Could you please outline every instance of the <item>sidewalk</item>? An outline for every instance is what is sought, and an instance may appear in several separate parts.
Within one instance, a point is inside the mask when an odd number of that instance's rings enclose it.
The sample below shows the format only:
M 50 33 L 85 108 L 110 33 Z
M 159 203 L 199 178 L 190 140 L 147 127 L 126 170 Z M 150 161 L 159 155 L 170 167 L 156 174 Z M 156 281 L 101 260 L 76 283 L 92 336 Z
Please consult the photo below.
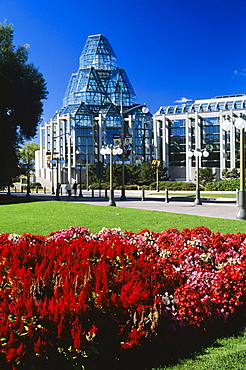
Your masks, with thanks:
M 180 196 L 170 195 L 168 204 L 165 201 L 165 197 L 163 193 L 159 194 L 152 191 L 145 191 L 145 200 L 142 200 L 142 191 L 126 191 L 127 201 L 120 201 L 121 190 L 115 190 L 114 196 L 117 207 L 129 208 L 133 208 L 181 214 L 195 215 L 199 216 L 232 219 L 236 219 L 238 209 L 235 198 L 209 198 L 204 195 L 201 196 L 202 201 L 202 205 L 194 205 L 194 197 L 184 196 Z M 60 197 L 61 201 L 65 201 L 95 205 L 103 206 L 107 206 L 109 200 L 105 198 L 105 192 L 103 191 L 99 194 L 98 190 L 94 190 L 94 197 L 92 197 L 92 191 L 83 190 L 83 197 L 74 197 L 73 194 L 70 198 L 63 194 Z M 42 193 L 34 193 L 36 192 L 30 194 L 32 198 L 36 198 L 40 200 L 54 200 L 55 196 L 49 193 L 46 194 Z M 15 195 L 25 196 L 25 193 L 11 193 Z M 109 190 L 106 194 L 109 195 Z

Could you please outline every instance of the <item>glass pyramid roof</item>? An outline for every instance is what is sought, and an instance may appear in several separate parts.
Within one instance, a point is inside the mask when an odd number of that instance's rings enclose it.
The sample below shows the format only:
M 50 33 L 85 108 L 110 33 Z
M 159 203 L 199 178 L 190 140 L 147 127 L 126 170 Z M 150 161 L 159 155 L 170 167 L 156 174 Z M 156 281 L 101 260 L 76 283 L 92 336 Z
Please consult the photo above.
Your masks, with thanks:
M 93 35 L 88 37 L 80 58 L 80 67 L 89 67 L 93 66 L 96 69 L 107 70 L 111 70 L 117 67 L 117 59 L 115 54 L 107 38 L 100 34 L 98 35 Z
M 105 36 L 100 34 L 89 36 L 88 38 L 79 60 L 79 67 L 78 72 L 72 74 L 67 88 L 63 102 L 64 108 L 70 104 L 77 104 L 83 102 L 89 105 L 96 105 L 101 106 L 112 103 L 118 106 L 128 107 L 136 103 L 136 96 L 133 88 L 125 70 L 117 67 L 117 58 L 109 42 Z

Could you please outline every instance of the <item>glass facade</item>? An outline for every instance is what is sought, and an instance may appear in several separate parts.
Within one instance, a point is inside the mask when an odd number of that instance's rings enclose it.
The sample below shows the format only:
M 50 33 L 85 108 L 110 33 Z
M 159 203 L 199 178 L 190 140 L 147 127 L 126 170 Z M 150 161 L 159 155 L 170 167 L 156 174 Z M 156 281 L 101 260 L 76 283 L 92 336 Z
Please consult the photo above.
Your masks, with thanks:
M 47 158 L 57 153 L 65 159 L 66 163 L 63 169 L 64 179 L 74 178 L 74 174 L 78 163 L 96 164 L 102 160 L 106 165 L 109 161 L 109 156 L 104 157 L 100 156 L 100 149 L 105 145 L 114 144 L 114 135 L 120 136 L 122 146 L 126 136 L 132 137 L 132 149 L 136 146 L 136 150 L 131 151 L 130 160 L 136 164 L 136 157 L 141 158 L 141 162 L 146 161 L 151 161 L 151 155 L 153 151 L 152 135 L 153 129 L 152 115 L 148 112 L 142 113 L 143 104 L 136 104 L 136 95 L 125 70 L 117 66 L 117 58 L 106 36 L 99 34 L 89 36 L 79 59 L 79 67 L 77 72 L 71 75 L 63 100 L 63 107 L 55 113 L 50 122 L 46 122 L 45 147 Z M 45 167 L 51 168 L 49 164 Z
M 209 118 L 204 118 L 202 121 L 202 148 L 204 148 L 208 150 L 210 154 L 207 158 L 202 157 L 202 165 L 205 167 L 220 167 L 220 118 L 218 117 L 213 117 Z
M 220 97 L 216 97 L 212 99 L 209 99 L 205 102 L 200 101 L 200 102 L 189 100 L 184 104 L 180 105 L 168 106 L 163 106 L 159 108 L 158 114 L 171 114 L 195 112 L 201 112 L 222 111 L 226 111 L 244 109 L 246 108 L 246 96 L 242 94 L 240 95 L 224 96 Z
M 177 120 L 169 121 L 169 153 L 170 153 L 169 157 L 170 165 L 173 166 L 183 166 L 185 165 L 186 155 L 186 144 L 185 125 L 185 121 L 186 120 L 182 119 L 181 120 Z
M 240 130 L 236 129 L 235 124 L 235 119 L 241 116 L 246 117 L 246 95 L 240 93 L 239 95 L 221 96 L 209 99 L 199 100 L 190 100 L 183 104 L 160 107 L 158 111 L 154 116 L 154 142 L 156 143 L 157 149 L 165 166 L 169 167 L 170 179 L 174 180 L 193 181 L 195 174 L 196 157 L 190 155 L 189 151 L 193 152 L 196 150 L 204 152 L 205 148 L 210 154 L 206 157 L 202 155 L 199 160 L 200 166 L 212 168 L 218 181 L 222 176 L 222 172 L 225 168 L 229 169 L 238 168 L 240 160 L 240 152 L 239 148 L 240 136 Z M 224 122 L 228 116 L 232 125 L 229 131 L 226 131 L 227 127 Z
M 136 115 L 135 120 L 134 145 L 134 149 L 136 156 L 136 160 L 138 164 L 145 162 L 151 161 L 152 157 L 153 157 L 152 132 L 152 118 L 149 116 L 144 115 L 139 112 L 140 113 Z
M 80 58 L 80 65 L 77 73 L 72 74 L 67 88 L 63 102 L 64 107 L 70 104 L 80 103 L 83 102 L 88 105 L 100 106 L 112 103 L 118 106 L 130 106 L 136 103 L 136 96 L 134 90 L 126 73 L 123 69 L 117 67 L 117 58 L 107 38 L 100 34 L 88 37 Z

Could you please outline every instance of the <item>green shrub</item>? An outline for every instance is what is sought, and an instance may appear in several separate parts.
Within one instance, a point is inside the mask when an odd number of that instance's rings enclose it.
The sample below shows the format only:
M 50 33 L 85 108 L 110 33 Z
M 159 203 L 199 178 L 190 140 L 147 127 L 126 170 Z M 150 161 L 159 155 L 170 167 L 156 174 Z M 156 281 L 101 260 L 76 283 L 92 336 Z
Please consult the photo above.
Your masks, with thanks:
M 196 189 L 196 185 L 194 183 L 190 182 L 169 181 L 160 181 L 159 184 L 159 190 L 164 190 L 166 189 L 176 191 L 174 190 L 187 191 L 191 191 Z M 156 189 L 156 182 L 152 182 L 154 183 L 151 183 L 151 189 Z
M 32 182 L 34 183 L 30 183 L 30 188 L 33 189 L 37 188 L 37 186 L 40 190 L 41 189 L 43 188 L 41 184 L 42 183 L 36 182 Z
M 93 182 L 90 186 L 91 189 L 109 189 L 110 187 L 110 186 L 109 182 L 100 182 L 102 183 L 97 182 Z M 133 185 L 125 185 L 125 189 L 128 190 L 138 190 L 139 188 L 140 187 L 136 184 L 131 184 Z M 114 184 L 114 189 L 121 190 L 122 186 L 115 183 Z
M 220 181 L 207 183 L 204 190 L 209 191 L 236 191 L 240 186 L 239 179 L 232 179 L 230 180 L 222 180 Z
M 160 181 L 159 184 L 159 189 L 162 190 L 168 189 L 170 190 L 191 191 L 196 189 L 196 185 L 194 183 L 190 182 L 167 181 Z M 156 182 L 154 182 L 149 185 L 136 184 L 126 185 L 125 184 L 125 189 L 128 190 L 139 190 L 143 189 L 148 190 L 156 190 Z M 111 187 L 110 186 L 109 182 L 93 182 L 90 186 L 91 189 L 108 189 Z M 121 190 L 122 186 L 115 183 L 114 184 L 114 189 Z
M 130 185 L 125 185 L 125 189 L 128 190 L 138 190 L 139 188 L 139 186 L 135 184 L 133 185 L 134 184 Z
M 92 182 L 94 183 L 90 184 L 90 189 L 110 189 L 110 183 L 108 182 Z M 121 189 L 121 186 L 118 186 L 115 182 L 113 183 L 114 189 Z M 83 188 L 86 188 L 86 185 L 85 187 L 83 183 Z
M 43 189 L 43 186 L 38 182 L 32 182 L 34 183 L 30 183 L 30 188 L 31 190 L 35 190 L 36 188 L 41 189 Z M 22 189 L 23 191 L 27 190 L 27 184 L 23 185 L 22 184 Z

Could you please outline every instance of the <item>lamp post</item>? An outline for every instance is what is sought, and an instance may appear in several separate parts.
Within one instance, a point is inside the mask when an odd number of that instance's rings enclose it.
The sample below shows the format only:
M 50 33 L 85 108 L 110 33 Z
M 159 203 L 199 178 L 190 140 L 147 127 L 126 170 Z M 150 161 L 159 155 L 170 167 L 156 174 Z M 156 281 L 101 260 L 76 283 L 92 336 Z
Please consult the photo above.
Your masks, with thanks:
M 120 199 L 124 201 L 125 199 L 126 201 L 125 190 L 125 156 L 124 145 L 125 129 L 125 125 L 123 113 L 123 89 L 122 82 L 119 83 L 120 91 L 120 107 L 121 125 L 121 145 L 123 149 L 121 149 L 122 157 L 122 184 L 121 195 Z
M 236 216 L 237 219 L 244 220 L 246 219 L 246 202 L 245 179 L 245 134 L 246 122 L 245 117 L 241 116 L 236 118 L 235 121 L 235 127 L 240 130 L 240 188 L 238 192 L 238 212 Z M 224 119 L 224 120 L 222 124 L 222 128 L 226 131 L 232 130 L 233 128 L 233 120 L 231 121 L 229 116 Z
M 109 146 L 101 148 L 100 153 L 103 155 L 110 155 L 110 196 L 108 204 L 108 206 L 116 206 L 116 204 L 114 200 L 114 196 L 113 179 L 113 155 L 121 155 L 123 152 L 124 151 L 120 148 L 118 147 Z
M 209 155 L 209 153 L 206 149 L 200 150 L 202 149 L 196 149 L 193 151 L 189 150 L 188 152 L 188 156 L 191 158 L 193 156 L 195 156 L 196 160 L 196 197 L 194 203 L 196 205 L 202 205 L 202 203 L 200 195 L 200 188 L 199 169 L 199 165 L 200 159 L 203 155 L 206 159 Z
M 89 190 L 89 168 L 88 163 L 89 165 L 88 160 L 88 140 L 86 140 L 86 180 L 87 190 Z
M 54 171 L 53 164 L 51 165 L 51 169 L 52 173 L 51 171 L 51 176 L 52 182 L 51 180 L 52 185 L 51 188 L 52 194 L 55 194 L 54 189 Z
M 125 157 L 124 152 L 123 150 L 122 163 L 122 186 L 121 195 L 120 199 L 124 201 L 126 200 L 125 191 Z
M 58 164 L 64 164 L 65 162 L 65 160 L 61 158 L 57 157 L 53 159 L 49 162 L 52 164 L 56 164 L 57 174 L 57 178 L 56 191 L 56 195 L 54 199 L 56 200 L 60 200 L 59 191 L 59 177 L 58 168 Z
M 245 180 L 245 135 L 246 121 L 242 117 L 238 117 L 235 121 L 235 124 L 236 128 L 240 129 L 240 189 L 238 193 L 238 205 L 239 209 L 236 218 L 238 219 L 245 220 L 246 218 L 246 211 L 245 207 L 246 207 Z
M 155 170 L 156 174 L 156 191 L 159 192 L 159 168 L 161 161 L 159 160 L 154 159 L 153 161 L 152 159 L 152 168 Z
M 125 193 L 125 165 L 130 164 L 130 162 L 127 158 L 132 149 L 132 145 L 130 141 L 129 140 L 131 137 L 131 135 L 121 135 L 115 134 L 114 136 L 113 134 L 114 140 L 116 137 L 116 142 L 120 142 L 122 152 L 120 153 L 121 157 L 121 159 L 116 161 L 116 164 L 118 164 L 122 166 L 121 168 L 122 178 L 121 185 L 122 183 L 121 191 L 121 195 L 120 200 L 126 201 L 127 199 Z M 117 143 L 116 146 L 117 147 L 118 147 Z

